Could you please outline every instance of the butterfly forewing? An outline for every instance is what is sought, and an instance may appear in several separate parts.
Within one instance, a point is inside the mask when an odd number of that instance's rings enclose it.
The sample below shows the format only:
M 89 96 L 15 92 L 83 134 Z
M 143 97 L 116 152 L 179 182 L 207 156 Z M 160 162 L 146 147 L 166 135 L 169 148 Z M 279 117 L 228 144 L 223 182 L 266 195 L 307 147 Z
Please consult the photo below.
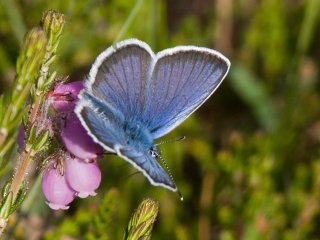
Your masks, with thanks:
M 124 41 L 117 45 L 117 48 L 110 47 L 99 56 L 93 66 L 89 74 L 88 89 L 93 95 L 102 100 L 107 102 L 120 111 L 127 117 L 140 114 L 144 103 L 146 83 L 150 77 L 150 67 L 153 63 L 153 53 L 147 45 L 137 40 L 133 40 L 128 42 Z
M 158 58 L 153 70 L 152 76 L 147 91 L 143 114 L 142 118 L 146 120 L 154 138 L 161 137 L 170 131 L 178 125 L 193 112 L 210 96 L 223 80 L 229 68 L 229 62 L 223 57 L 215 51 L 202 48 L 190 47 L 179 47 L 166 50 L 158 54 Z

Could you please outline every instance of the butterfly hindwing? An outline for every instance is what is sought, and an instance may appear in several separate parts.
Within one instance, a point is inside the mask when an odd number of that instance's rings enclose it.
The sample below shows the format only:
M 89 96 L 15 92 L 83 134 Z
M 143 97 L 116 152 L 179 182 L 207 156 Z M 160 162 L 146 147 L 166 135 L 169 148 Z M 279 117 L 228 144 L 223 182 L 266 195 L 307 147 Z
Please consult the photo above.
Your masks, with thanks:
M 104 147 L 107 151 L 115 152 L 114 147 L 116 145 L 124 145 L 126 141 L 126 137 L 123 128 L 124 116 L 110 105 L 108 103 L 104 102 L 87 92 L 82 92 L 79 97 L 79 101 L 76 108 L 76 112 L 82 124 L 86 129 L 91 137 L 98 143 Z
M 146 152 L 143 153 L 135 151 L 134 149 L 126 148 L 121 149 L 120 147 L 119 154 L 119 155 L 128 161 L 145 175 L 148 179 L 152 185 L 164 187 L 173 191 L 177 191 L 177 188 L 175 184 L 172 180 L 171 178 L 164 170 L 156 160 L 152 157 L 150 153 Z
M 85 92 L 80 95 L 80 101 L 76 109 L 77 114 L 80 118 L 82 123 L 94 140 L 101 145 L 107 150 L 116 153 L 130 163 L 145 175 L 153 185 L 162 186 L 176 192 L 177 189 L 173 181 L 160 165 L 151 155 L 150 150 L 151 144 L 149 139 L 143 136 L 142 135 L 143 140 L 133 139 L 126 133 L 124 128 L 125 124 L 125 119 L 121 113 L 108 104 L 86 92 Z M 145 148 L 143 143 L 148 143 Z

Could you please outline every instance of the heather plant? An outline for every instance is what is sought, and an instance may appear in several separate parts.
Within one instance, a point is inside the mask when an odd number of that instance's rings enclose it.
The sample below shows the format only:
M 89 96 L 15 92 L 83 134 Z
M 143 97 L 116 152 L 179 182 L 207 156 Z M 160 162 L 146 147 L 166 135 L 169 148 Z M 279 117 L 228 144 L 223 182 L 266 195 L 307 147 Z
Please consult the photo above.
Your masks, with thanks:
M 6 1 L 0 1 L 0 164 L 1 203 L 0 208 L 1 239 L 149 239 L 152 230 L 151 239 L 220 239 L 224 240 L 235 239 L 319 239 L 320 193 L 319 80 L 319 4 L 318 0 L 281 1 L 273 0 L 251 1 L 212 0 L 206 1 L 176 0 L 98 1 Z M 224 53 L 232 62 L 230 73 L 217 93 L 194 115 L 172 133 L 165 140 L 186 136 L 186 140 L 178 142 L 171 141 L 159 146 L 184 197 L 183 203 L 174 193 L 150 186 L 141 175 L 136 173 L 120 159 L 112 155 L 102 153 L 87 137 L 72 112 L 84 79 L 95 57 L 103 50 L 115 42 L 128 37 L 135 37 L 147 42 L 156 51 L 176 45 L 198 45 L 214 48 Z M 45 11 L 39 27 L 32 28 L 39 20 L 43 9 L 59 9 L 59 11 Z

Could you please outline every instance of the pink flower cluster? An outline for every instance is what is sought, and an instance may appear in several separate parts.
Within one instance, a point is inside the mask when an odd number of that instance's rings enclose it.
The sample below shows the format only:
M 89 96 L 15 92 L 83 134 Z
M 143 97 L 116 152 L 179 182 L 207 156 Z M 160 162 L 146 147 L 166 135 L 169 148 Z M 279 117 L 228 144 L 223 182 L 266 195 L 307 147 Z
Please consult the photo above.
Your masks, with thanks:
M 73 82 L 66 84 L 60 84 L 56 85 L 53 91 L 49 92 L 47 100 L 56 113 L 55 119 L 59 118 L 63 119 L 63 123 L 57 131 L 57 135 L 61 140 L 67 151 L 49 163 L 42 176 L 42 191 L 51 209 L 68 209 L 70 203 L 74 200 L 76 196 L 83 198 L 96 195 L 95 191 L 101 183 L 101 172 L 96 159 L 103 154 L 103 149 L 91 139 L 73 111 L 78 98 L 77 96 L 84 87 L 83 82 Z

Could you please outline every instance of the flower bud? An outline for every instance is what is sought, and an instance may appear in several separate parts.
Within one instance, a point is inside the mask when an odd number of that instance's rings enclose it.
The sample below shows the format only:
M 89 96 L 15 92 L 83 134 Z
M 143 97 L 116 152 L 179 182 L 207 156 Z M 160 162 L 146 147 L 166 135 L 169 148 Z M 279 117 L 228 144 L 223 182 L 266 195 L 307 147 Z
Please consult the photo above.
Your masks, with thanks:
M 58 112 L 70 112 L 74 110 L 76 102 L 77 102 L 79 92 L 84 88 L 84 84 L 80 81 L 75 81 L 77 82 L 73 82 L 65 84 L 57 84 L 54 89 L 52 93 L 51 91 L 49 98 L 50 96 L 52 103 L 52 107 Z
M 104 152 L 101 146 L 94 142 L 85 129 L 81 124 L 80 120 L 77 117 L 75 113 L 70 113 L 66 121 L 65 127 L 61 130 L 61 137 L 64 144 L 68 151 L 77 157 L 84 160 L 89 161 L 96 158 Z
M 42 178 L 42 191 L 44 195 L 47 200 L 47 205 L 48 203 L 49 207 L 55 210 L 61 209 L 65 210 L 69 208 L 68 204 L 72 202 L 74 200 L 75 196 L 75 191 L 69 187 L 68 183 L 67 183 L 65 175 L 61 175 L 58 170 L 59 169 L 55 169 L 51 164 L 44 172 Z
M 49 36 L 50 35 L 59 35 L 55 37 L 57 37 L 61 34 L 63 26 L 64 26 L 65 22 L 65 20 L 64 15 L 59 13 L 54 10 L 49 10 L 44 12 L 42 17 L 41 24 L 43 28 Z
M 77 192 L 77 196 L 81 198 L 85 198 L 89 196 L 95 196 L 96 194 L 95 190 L 99 187 L 101 180 L 101 172 L 99 167 L 96 161 L 89 163 L 77 158 L 73 158 L 69 156 L 70 157 L 66 157 L 64 162 L 66 179 L 70 187 Z

